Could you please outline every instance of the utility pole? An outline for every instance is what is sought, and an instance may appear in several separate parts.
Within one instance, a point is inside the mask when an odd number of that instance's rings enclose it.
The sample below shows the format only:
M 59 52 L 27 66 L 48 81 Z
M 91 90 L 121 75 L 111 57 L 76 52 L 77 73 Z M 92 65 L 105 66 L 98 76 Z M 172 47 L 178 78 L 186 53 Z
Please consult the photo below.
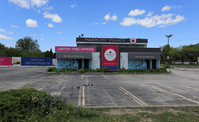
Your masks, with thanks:
M 170 57 L 168 56 L 170 56 L 169 53 L 170 46 L 169 43 L 169 38 L 173 36 L 172 34 L 168 35 L 164 35 L 168 38 L 168 54 L 167 58 L 168 62 L 167 65 L 168 67 Z

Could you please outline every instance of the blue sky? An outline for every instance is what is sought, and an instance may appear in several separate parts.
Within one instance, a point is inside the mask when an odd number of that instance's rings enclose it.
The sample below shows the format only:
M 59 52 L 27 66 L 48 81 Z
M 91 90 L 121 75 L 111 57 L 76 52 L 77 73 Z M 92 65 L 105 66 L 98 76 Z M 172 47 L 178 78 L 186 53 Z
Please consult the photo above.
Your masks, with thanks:
M 9 47 L 14 47 L 17 40 L 26 36 L 29 36 L 38 41 L 41 50 L 45 51 L 56 46 L 76 46 L 76 37 L 83 33 L 85 37 L 123 38 L 144 38 L 148 39 L 148 47 L 159 47 L 167 44 L 166 34 L 173 34 L 170 42 L 171 46 L 176 47 L 183 45 L 186 45 L 199 43 L 199 13 L 198 15 L 199 7 L 199 0 L 0 0 L 0 43 L 2 43 Z

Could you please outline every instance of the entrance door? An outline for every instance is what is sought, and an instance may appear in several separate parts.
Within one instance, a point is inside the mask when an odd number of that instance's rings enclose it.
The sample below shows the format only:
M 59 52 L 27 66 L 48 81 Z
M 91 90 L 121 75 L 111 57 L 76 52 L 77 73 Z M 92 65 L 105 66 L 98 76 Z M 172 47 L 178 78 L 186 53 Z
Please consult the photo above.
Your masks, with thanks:
M 152 69 L 156 69 L 156 60 L 152 60 Z
M 82 59 L 79 59 L 78 62 L 78 69 L 81 69 L 82 67 Z
M 147 69 L 150 69 L 150 60 L 146 60 L 147 64 Z
M 89 59 L 84 59 L 84 69 L 89 69 Z

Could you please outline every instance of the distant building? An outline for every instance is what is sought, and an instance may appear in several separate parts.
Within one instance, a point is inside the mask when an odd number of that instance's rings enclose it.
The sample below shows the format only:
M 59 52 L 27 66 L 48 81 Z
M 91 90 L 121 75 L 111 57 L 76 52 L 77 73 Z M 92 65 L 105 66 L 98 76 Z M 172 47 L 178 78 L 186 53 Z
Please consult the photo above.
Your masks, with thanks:
M 132 69 L 155 69 L 159 68 L 160 62 L 160 48 L 147 48 L 148 39 L 122 38 L 83 38 L 80 37 L 76 38 L 77 47 L 60 46 L 56 46 L 55 48 L 57 61 L 57 69 L 67 68 L 76 69 L 84 68 L 85 69 L 93 69 L 104 68 L 114 71 L 121 69 L 119 68 Z

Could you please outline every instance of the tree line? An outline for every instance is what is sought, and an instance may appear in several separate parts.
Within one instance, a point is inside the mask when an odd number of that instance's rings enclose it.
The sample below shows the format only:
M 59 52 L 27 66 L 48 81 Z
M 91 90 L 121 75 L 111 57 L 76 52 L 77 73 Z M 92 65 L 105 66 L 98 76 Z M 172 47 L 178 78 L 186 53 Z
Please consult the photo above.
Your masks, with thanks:
M 192 45 L 181 46 L 176 48 L 172 47 L 168 46 L 170 45 L 166 45 L 162 47 L 161 48 L 161 54 L 162 60 L 163 62 L 167 62 L 168 61 L 167 59 L 168 54 L 169 56 L 169 60 L 170 62 L 168 63 L 172 63 L 172 61 L 179 62 L 183 62 L 181 63 L 188 62 L 197 62 L 197 58 L 199 57 L 199 42 L 198 44 Z
M 34 40 L 30 37 L 25 37 L 23 38 L 18 40 L 16 43 L 15 47 L 6 47 L 4 44 L 0 43 L 0 57 L 50 57 L 55 58 L 55 53 L 52 52 L 52 47 L 51 49 L 44 52 L 43 52 L 38 48 L 40 47 L 37 40 Z
M 25 37 L 23 38 L 18 40 L 14 48 L 12 47 L 7 47 L 4 45 L 0 43 L 0 56 L 3 57 L 50 57 L 55 58 L 55 53 L 52 52 L 52 49 L 43 52 L 38 48 L 40 47 L 37 40 L 34 40 L 30 37 Z M 167 56 L 169 56 L 169 60 L 171 64 L 172 61 L 180 62 L 179 61 L 183 63 L 184 62 L 197 62 L 197 57 L 199 57 L 199 44 L 194 44 L 196 45 L 192 45 L 177 47 L 178 48 L 171 47 L 168 45 L 161 47 L 161 53 L 162 63 L 167 62 Z

